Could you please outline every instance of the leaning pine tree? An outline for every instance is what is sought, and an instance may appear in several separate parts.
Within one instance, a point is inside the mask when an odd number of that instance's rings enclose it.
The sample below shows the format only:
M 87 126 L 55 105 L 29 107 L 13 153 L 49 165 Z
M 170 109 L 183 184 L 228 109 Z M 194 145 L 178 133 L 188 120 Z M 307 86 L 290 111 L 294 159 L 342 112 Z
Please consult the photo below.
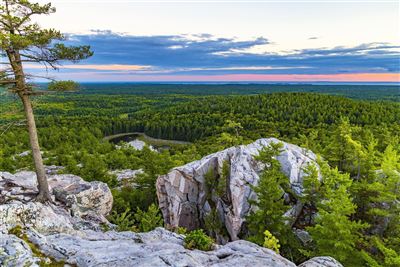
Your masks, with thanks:
M 24 66 L 25 62 L 33 64 L 40 64 L 47 68 L 57 69 L 64 60 L 75 62 L 88 58 L 93 54 L 89 46 L 66 46 L 61 43 L 66 38 L 63 34 L 54 29 L 43 29 L 36 23 L 32 22 L 32 17 L 36 15 L 48 15 L 54 13 L 55 9 L 50 3 L 42 5 L 37 3 L 32 3 L 27 0 L 0 0 L 0 41 L 1 55 L 0 86 L 5 86 L 11 92 L 17 95 L 22 102 L 24 109 L 33 159 L 37 177 L 39 193 L 36 198 L 37 201 L 43 202 L 50 201 L 50 194 L 41 154 L 31 100 L 31 96 L 39 93 L 29 81 L 36 76 L 25 73 Z M 61 89 L 65 88 L 65 82 L 61 84 Z M 58 88 L 53 84 L 52 89 Z

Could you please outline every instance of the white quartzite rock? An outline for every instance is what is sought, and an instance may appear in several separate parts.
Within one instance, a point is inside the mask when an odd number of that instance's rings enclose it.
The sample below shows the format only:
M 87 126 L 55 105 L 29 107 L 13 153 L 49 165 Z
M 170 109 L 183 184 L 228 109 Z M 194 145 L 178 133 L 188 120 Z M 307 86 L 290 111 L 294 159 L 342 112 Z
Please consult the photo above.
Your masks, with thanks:
M 25 266 L 38 267 L 39 258 L 34 257 L 28 244 L 14 235 L 2 234 L 0 232 L 0 266 Z
M 183 245 L 183 236 L 168 231 L 162 228 L 158 228 L 150 232 L 146 233 L 120 232 L 97 232 L 89 230 L 79 230 L 75 235 L 62 233 L 48 235 L 44 235 L 28 230 L 27 236 L 45 255 L 59 261 L 63 261 L 67 264 L 76 265 L 80 267 L 106 267 L 110 266 L 139 267 L 163 267 L 170 266 L 177 267 L 181 266 L 200 267 L 229 267 L 233 266 L 248 267 L 295 267 L 296 265 L 271 250 L 260 247 L 253 243 L 242 240 L 231 242 L 223 246 L 218 246 L 215 250 L 207 252 L 196 250 L 185 249 Z M 7 267 L 21 266 L 25 263 L 31 263 L 33 267 L 40 260 L 33 255 L 29 247 L 24 241 L 12 235 L 0 235 L 0 265 Z M 314 258 L 304 264 L 311 264 L 318 263 L 318 265 L 300 265 L 304 267 L 343 267 L 339 263 L 328 257 Z M 332 265 L 335 261 L 338 265 Z
M 230 175 L 228 183 L 228 201 L 217 198 L 215 205 L 222 216 L 222 221 L 225 225 L 232 240 L 237 240 L 242 228 L 245 217 L 250 212 L 251 208 L 248 200 L 257 198 L 250 185 L 257 185 L 263 166 L 254 159 L 263 148 L 271 143 L 281 142 L 273 137 L 267 139 L 260 139 L 246 146 L 231 147 L 180 167 L 176 167 L 167 174 L 159 177 L 156 184 L 159 203 L 166 224 L 173 227 L 183 226 L 189 229 L 197 228 L 210 210 L 210 203 L 207 202 L 204 176 L 211 168 L 221 175 L 223 163 L 227 161 L 230 167 Z M 292 190 L 297 194 L 302 194 L 302 179 L 305 174 L 303 168 L 310 164 L 315 164 L 316 156 L 312 152 L 292 144 L 282 142 L 283 146 L 282 151 L 277 158 L 281 164 L 281 169 L 290 181 Z M 286 215 L 293 218 L 297 217 L 301 211 L 302 205 L 299 201 Z
M 99 220 L 104 220 L 104 216 L 108 214 L 111 210 L 113 201 L 111 192 L 106 184 L 98 181 L 92 182 L 87 182 L 78 176 L 65 174 L 59 175 L 48 175 L 48 181 L 51 193 L 55 196 L 55 200 L 59 201 L 68 207 L 71 212 L 78 216 L 89 216 L 98 217 Z M 0 172 L 0 202 L 2 195 L 4 199 L 7 194 L 7 199 L 13 199 L 22 201 L 26 201 L 34 197 L 37 192 L 37 182 L 35 172 L 23 171 L 15 174 L 14 175 L 6 172 Z
M 43 233 L 49 233 L 68 232 L 73 231 L 73 225 L 68 219 L 67 212 L 63 209 L 55 207 L 53 208 L 49 206 L 38 203 L 31 202 L 26 204 L 20 202 L 8 203 L 0 206 L 0 232 L 7 233 L 10 229 L 19 225 L 27 228 L 31 228 Z
M 80 177 L 73 175 L 54 175 L 49 178 L 49 183 L 52 189 L 56 199 L 66 204 L 74 214 L 81 217 L 86 215 L 93 216 L 99 215 L 102 216 L 108 215 L 112 208 L 113 198 L 110 190 L 106 183 L 95 181 L 90 183 L 83 181 Z
M 122 170 L 118 170 L 110 171 L 109 173 L 116 176 L 118 183 L 122 186 L 135 186 L 135 181 L 134 181 L 137 176 L 144 173 L 145 172 L 141 169 L 135 170 L 128 169 L 124 169 Z
M 162 228 L 158 228 L 148 233 L 117 232 L 95 233 L 88 231 L 82 231 L 81 236 L 73 236 L 66 234 L 57 234 L 39 238 L 38 245 L 42 251 L 58 260 L 63 260 L 68 263 L 84 267 L 97 266 L 155 266 L 159 267 L 168 266 L 190 266 L 194 267 L 213 266 L 217 267 L 228 266 L 248 266 L 254 267 L 258 266 L 293 267 L 296 265 L 270 250 L 258 246 L 247 241 L 236 241 L 220 247 L 213 251 L 207 252 L 185 249 L 183 245 L 183 237 Z
M 60 262 L 65 262 L 65 266 L 77 265 L 79 267 L 104 267 L 108 266 L 139 267 L 187 266 L 194 267 L 228 267 L 232 266 L 257 267 L 269 266 L 274 267 L 295 267 L 293 263 L 270 250 L 242 240 L 232 242 L 222 246 L 217 245 L 213 251 L 205 252 L 197 250 L 190 250 L 183 248 L 184 237 L 161 228 L 145 233 L 101 231 L 97 220 L 90 221 L 94 218 L 86 215 L 99 212 L 104 215 L 106 208 L 101 208 L 94 198 L 83 196 L 84 202 L 80 201 L 77 193 L 87 191 L 86 186 L 92 186 L 91 192 L 99 198 L 107 198 L 108 191 L 103 189 L 96 191 L 96 184 L 83 182 L 79 177 L 71 175 L 52 176 L 49 181 L 51 185 L 53 194 L 60 190 L 66 191 L 65 196 L 76 195 L 77 203 L 85 203 L 86 211 L 84 218 L 80 217 L 84 212 L 72 212 L 73 205 L 68 206 L 62 200 L 54 202 L 58 205 L 32 202 L 22 203 L 22 196 L 34 188 L 30 172 L 14 175 L 7 173 L 0 173 L 0 188 L 4 197 L 0 205 L 0 266 L 8 267 L 23 266 L 37 266 L 42 262 L 54 259 Z M 27 243 L 8 231 L 18 225 L 21 226 L 30 243 L 40 250 L 41 254 L 34 254 Z M 324 262 L 319 259 L 308 261 L 319 265 L 303 265 L 308 267 L 319 266 L 341 267 L 341 265 L 322 265 L 325 263 L 330 264 L 335 261 L 323 256 Z M 80 205 L 79 210 L 84 206 Z
M 135 139 L 135 140 L 128 142 L 128 145 L 140 151 L 143 150 L 146 145 L 147 144 L 143 141 L 138 139 Z M 153 151 L 156 151 L 153 146 L 149 145 L 149 149 Z
M 326 257 L 326 256 L 324 257 L 315 257 L 299 265 L 299 267 L 343 267 L 343 265 L 334 259 L 330 257 Z

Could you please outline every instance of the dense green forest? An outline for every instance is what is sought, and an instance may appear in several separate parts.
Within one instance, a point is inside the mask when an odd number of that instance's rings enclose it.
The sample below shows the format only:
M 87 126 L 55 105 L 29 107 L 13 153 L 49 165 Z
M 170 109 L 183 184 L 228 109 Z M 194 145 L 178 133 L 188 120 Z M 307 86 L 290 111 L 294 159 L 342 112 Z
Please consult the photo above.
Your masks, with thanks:
M 261 202 L 260 212 L 249 217 L 249 225 L 252 235 L 249 239 L 262 245 L 264 241 L 264 230 L 276 237 L 281 243 L 281 254 L 299 261 L 315 255 L 331 255 L 348 266 L 400 266 L 400 214 L 399 210 L 400 192 L 400 96 L 399 87 L 389 86 L 233 85 L 158 85 L 84 84 L 81 91 L 75 93 L 45 94 L 34 99 L 34 107 L 37 117 L 39 134 L 46 165 L 59 165 L 65 167 L 64 172 L 76 174 L 89 181 L 98 180 L 106 182 L 113 188 L 114 202 L 113 213 L 110 219 L 124 229 L 132 227 L 142 229 L 143 225 L 132 219 L 138 213 L 148 212 L 158 219 L 154 226 L 160 223 L 152 205 L 157 202 L 154 183 L 158 175 L 165 174 L 173 167 L 198 159 L 207 154 L 235 145 L 249 143 L 261 137 L 275 137 L 310 149 L 321 156 L 320 164 L 323 182 L 318 181 L 316 172 L 311 168 L 307 171 L 309 175 L 305 183 L 305 200 L 312 210 L 321 214 L 314 222 L 304 226 L 310 233 L 314 241 L 309 247 L 301 246 L 283 226 L 282 216 L 265 216 L 265 214 L 281 214 L 287 207 L 282 203 L 273 203 L 267 198 L 277 191 L 271 189 L 285 186 L 274 157 L 280 148 L 270 148 L 259 158 L 270 166 L 262 177 L 261 187 L 256 190 Z M 0 98 L 0 170 L 13 172 L 20 169 L 32 169 L 31 158 L 18 155 L 29 149 L 28 140 L 20 105 L 13 97 L 2 94 Z M 124 145 L 119 149 L 112 143 L 103 138 L 109 135 L 129 132 L 143 132 L 152 137 L 188 141 L 192 144 L 170 146 L 159 153 L 146 148 L 140 151 Z M 143 169 L 144 173 L 137 178 L 135 187 L 129 186 L 118 188 L 116 178 L 108 171 L 119 169 Z

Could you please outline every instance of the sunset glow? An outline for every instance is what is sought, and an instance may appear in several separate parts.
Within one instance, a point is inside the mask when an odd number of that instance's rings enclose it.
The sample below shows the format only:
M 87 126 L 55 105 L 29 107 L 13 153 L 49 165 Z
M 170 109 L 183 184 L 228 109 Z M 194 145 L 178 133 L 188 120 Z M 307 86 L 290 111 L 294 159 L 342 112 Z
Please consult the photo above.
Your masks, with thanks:
M 54 5 L 59 11 L 51 16 L 40 18 L 40 25 L 59 28 L 68 36 L 69 45 L 90 45 L 95 55 L 81 64 L 65 64 L 56 72 L 48 71 L 38 66 L 26 65 L 39 75 L 81 81 L 175 81 L 212 81 L 303 82 L 399 82 L 400 64 L 400 5 L 394 2 L 376 2 L 350 1 L 342 3 L 312 1 L 254 2 L 230 1 L 214 3 L 203 0 L 179 4 L 172 1 L 156 1 L 152 3 L 129 1 L 98 1 L 89 8 L 85 1 L 74 1 L 54 0 Z M 75 18 L 72 22 L 71 15 Z

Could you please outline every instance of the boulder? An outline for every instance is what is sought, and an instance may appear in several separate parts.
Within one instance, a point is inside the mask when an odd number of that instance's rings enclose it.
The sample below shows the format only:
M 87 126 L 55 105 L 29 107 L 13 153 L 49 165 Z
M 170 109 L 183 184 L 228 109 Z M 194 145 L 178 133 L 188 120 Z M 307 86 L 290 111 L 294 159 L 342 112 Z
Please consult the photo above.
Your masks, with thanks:
M 49 166 L 45 166 L 45 170 L 47 175 L 53 175 L 57 174 L 61 171 L 65 169 L 65 167 L 61 166 L 51 165 Z
M 30 155 L 31 151 L 29 150 L 25 150 L 27 151 L 22 152 L 17 155 L 19 157 L 24 157 Z
M 286 143 L 274 138 L 267 139 L 260 139 L 251 144 L 234 147 L 209 155 L 199 160 L 171 170 L 168 174 L 158 177 L 156 185 L 160 208 L 166 224 L 170 227 L 175 228 L 179 226 L 191 229 L 200 227 L 212 206 L 216 208 L 221 221 L 228 231 L 231 240 L 237 240 L 246 217 L 253 207 L 249 204 L 249 200 L 255 200 L 256 196 L 251 186 L 257 186 L 259 179 L 259 175 L 265 166 L 254 159 L 263 148 L 272 143 L 281 142 L 283 146 L 282 151 L 277 157 L 281 165 L 282 172 L 288 177 L 293 192 L 299 196 L 302 192 L 302 184 L 305 173 L 303 168 L 310 164 L 316 164 L 316 155 L 312 152 L 292 144 Z M 224 161 L 229 165 L 229 174 L 225 196 L 212 195 L 212 202 L 208 196 L 205 180 L 205 175 L 210 169 L 214 171 L 216 180 L 221 178 Z M 292 224 L 302 211 L 302 204 L 294 198 L 293 207 L 285 214 Z
M 41 203 L 32 202 L 26 203 L 16 202 L 0 205 L 0 232 L 4 233 L 8 233 L 9 230 L 19 225 L 25 228 L 35 229 L 38 231 L 46 234 L 62 232 L 69 232 L 73 231 L 73 224 L 67 211 L 61 208 L 54 206 L 45 205 Z
M 49 184 L 56 199 L 57 200 L 65 204 L 73 214 L 81 217 L 86 216 L 99 216 L 99 218 L 108 215 L 112 208 L 113 198 L 110 190 L 106 183 L 96 181 L 92 182 L 87 182 L 75 175 L 55 175 L 48 178 Z
M 123 169 L 125 170 L 116 170 L 108 172 L 112 175 L 115 175 L 119 184 L 119 185 L 124 186 L 135 186 L 135 185 L 134 181 L 137 176 L 138 175 L 142 174 L 145 172 L 141 169 L 135 170 L 127 169 Z
M 55 201 L 59 201 L 68 208 L 70 212 L 80 217 L 87 216 L 97 217 L 101 222 L 104 218 L 111 210 L 113 201 L 111 191 L 105 183 L 96 181 L 94 182 L 87 182 L 78 176 L 66 174 L 57 175 L 48 175 L 48 181 L 50 189 Z M 37 182 L 35 172 L 23 171 L 15 174 L 11 174 L 6 172 L 0 172 L 0 202 L 2 195 L 3 201 L 7 198 L 8 200 L 28 201 L 34 197 L 37 193 Z
M 143 141 L 138 139 L 135 139 L 135 140 L 128 142 L 127 145 L 133 147 L 135 149 L 140 151 L 144 149 L 144 148 L 147 144 Z M 157 150 L 152 146 L 150 145 L 148 146 L 150 150 L 155 151 Z
M 343 267 L 343 265 L 333 258 L 331 257 L 323 256 L 325 257 L 315 257 L 299 265 L 299 267 Z

